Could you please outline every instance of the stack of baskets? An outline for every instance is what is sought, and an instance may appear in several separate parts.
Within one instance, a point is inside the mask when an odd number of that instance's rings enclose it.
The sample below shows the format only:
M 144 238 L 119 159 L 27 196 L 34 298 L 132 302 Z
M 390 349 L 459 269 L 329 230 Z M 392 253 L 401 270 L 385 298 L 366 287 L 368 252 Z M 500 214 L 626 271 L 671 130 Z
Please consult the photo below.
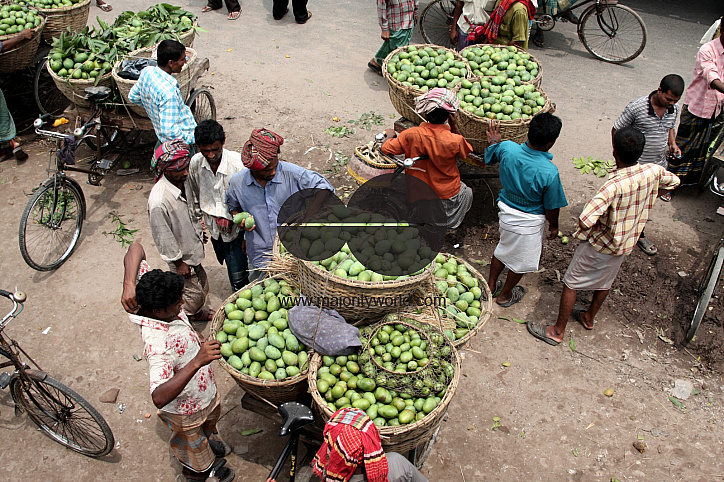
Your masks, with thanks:
M 86 25 L 89 17 L 90 5 L 91 0 L 82 0 L 71 6 L 48 9 L 44 8 L 36 8 L 41 12 L 47 16 L 47 23 L 45 28 L 42 33 L 42 39 L 48 43 L 52 42 L 53 37 L 57 37 L 63 32 L 67 32 L 69 28 L 71 32 L 76 32 L 82 30 Z
M 128 96 L 131 89 L 137 81 L 125 79 L 118 75 L 123 59 L 148 58 L 152 56 L 152 49 L 146 48 L 134 51 L 130 53 L 122 59 L 117 61 L 112 70 L 111 75 L 117 86 L 123 100 L 131 110 L 133 112 L 143 117 L 149 117 L 142 106 L 130 102 Z M 185 100 L 187 98 L 190 90 L 190 83 L 193 64 L 197 56 L 195 50 L 187 47 L 187 55 L 189 59 L 183 67 L 180 73 L 173 75 L 178 81 L 182 96 Z M 192 42 L 194 37 L 190 37 Z M 190 32 L 193 34 L 193 28 Z
M 22 69 L 30 65 L 38 49 L 42 33 L 47 23 L 47 20 L 44 15 L 41 15 L 42 20 L 39 26 L 32 29 L 33 33 L 31 39 L 21 42 L 16 48 L 0 53 L 0 73 L 11 73 Z M 1 36 L 0 41 L 6 41 L 16 36 L 17 34 Z

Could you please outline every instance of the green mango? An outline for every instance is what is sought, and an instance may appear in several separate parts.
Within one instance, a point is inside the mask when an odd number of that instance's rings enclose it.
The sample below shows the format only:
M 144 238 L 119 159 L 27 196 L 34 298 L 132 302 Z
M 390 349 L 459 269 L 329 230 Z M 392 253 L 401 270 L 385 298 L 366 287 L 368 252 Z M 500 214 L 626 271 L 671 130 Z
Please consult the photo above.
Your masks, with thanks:
M 232 350 L 234 354 L 238 355 L 243 353 L 247 351 L 249 347 L 249 340 L 246 336 L 241 338 L 237 338 L 232 345 Z
M 296 366 L 298 363 L 299 359 L 298 355 L 294 353 L 287 350 L 282 351 L 282 361 L 283 359 L 285 365 L 288 366 Z
M 254 361 L 258 362 L 262 362 L 266 361 L 267 358 L 264 351 L 257 347 L 250 347 L 249 352 L 250 358 Z
M 249 375 L 252 377 L 258 377 L 262 367 L 260 362 L 258 361 L 253 361 L 249 367 Z
M 264 350 L 264 354 L 269 358 L 276 360 L 281 358 L 281 352 L 275 347 L 271 345 L 268 345 Z

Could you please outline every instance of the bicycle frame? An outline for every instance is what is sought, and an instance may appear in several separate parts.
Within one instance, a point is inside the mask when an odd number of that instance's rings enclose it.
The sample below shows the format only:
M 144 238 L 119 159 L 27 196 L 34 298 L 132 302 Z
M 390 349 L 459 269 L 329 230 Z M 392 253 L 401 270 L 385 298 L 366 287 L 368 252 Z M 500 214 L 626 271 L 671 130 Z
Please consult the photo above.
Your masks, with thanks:
M 10 361 L 0 363 L 0 368 L 14 366 L 17 373 L 21 373 L 29 366 L 21 360 L 20 352 L 29 360 L 36 369 L 42 372 L 42 368 L 22 348 L 15 340 L 5 337 L 4 332 L 4 328 L 15 318 L 22 312 L 23 308 L 22 302 L 17 301 L 14 296 L 4 290 L 0 290 L 3 295 L 7 292 L 9 298 L 13 303 L 13 308 L 9 313 L 4 316 L 0 322 L 0 354 Z

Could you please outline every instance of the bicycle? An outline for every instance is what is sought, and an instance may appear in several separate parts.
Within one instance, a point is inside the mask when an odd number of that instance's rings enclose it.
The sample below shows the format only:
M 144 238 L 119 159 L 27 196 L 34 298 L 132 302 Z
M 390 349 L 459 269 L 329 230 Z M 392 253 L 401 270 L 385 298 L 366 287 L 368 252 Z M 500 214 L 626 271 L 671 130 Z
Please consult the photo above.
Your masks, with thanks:
M 289 475 L 290 482 L 295 482 L 298 476 L 301 482 L 306 482 L 312 479 L 312 469 L 307 462 L 311 462 L 310 455 L 314 454 L 321 444 L 313 444 L 304 442 L 307 447 L 307 460 L 298 467 L 296 461 L 301 429 L 315 422 L 315 417 L 309 407 L 297 402 L 288 402 L 282 404 L 278 407 L 278 411 L 282 419 L 282 426 L 279 433 L 279 437 L 289 437 L 268 478 L 276 480 L 287 460 L 291 457 L 291 463 Z
M 693 339 L 708 309 L 709 303 L 713 295 L 718 290 L 719 281 L 724 263 L 724 233 L 718 242 L 715 248 L 712 256 L 697 288 L 698 298 L 694 313 L 690 322 L 686 337 L 687 342 Z
M 702 173 L 696 187 L 702 192 L 709 186 L 711 191 L 717 195 L 724 196 L 723 186 L 720 186 L 718 178 L 718 168 L 724 165 L 724 150 L 720 150 L 724 140 L 724 128 L 721 128 L 718 134 L 711 143 L 707 153 L 707 157 L 702 168 Z
M 103 418 L 89 403 L 73 390 L 48 375 L 20 346 L 16 341 L 6 337 L 4 331 L 9 322 L 19 315 L 27 298 L 25 294 L 17 291 L 13 293 L 0 289 L 0 295 L 13 302 L 13 309 L 0 320 L 0 355 L 9 360 L 0 364 L 0 368 L 14 366 L 13 374 L 5 372 L 0 373 L 0 388 L 4 389 L 9 386 L 14 403 L 16 416 L 23 412 L 27 413 L 30 419 L 53 440 L 79 453 L 92 457 L 101 457 L 107 455 L 113 449 L 115 441 L 109 426 Z M 22 360 L 21 352 L 32 363 L 33 369 Z
M 102 158 L 102 153 L 105 147 L 103 143 L 97 141 L 102 135 L 103 127 L 100 117 L 102 109 L 101 105 L 110 94 L 110 89 L 106 87 L 88 87 L 86 91 L 86 97 L 94 106 L 93 115 L 82 127 L 75 129 L 72 137 L 60 132 L 40 129 L 52 116 L 46 113 L 34 121 L 35 133 L 56 140 L 56 148 L 50 151 L 48 170 L 49 177 L 34 191 L 22 214 L 19 229 L 19 246 L 23 259 L 32 268 L 41 271 L 49 271 L 57 268 L 65 262 L 73 252 L 79 239 L 86 213 L 86 202 L 80 183 L 66 175 L 66 170 L 88 174 L 88 183 L 98 186 L 113 164 L 110 160 Z M 95 154 L 90 160 L 91 167 L 87 169 L 67 164 L 75 162 L 75 150 L 80 142 L 94 137 Z M 66 155 L 62 155 L 63 143 L 67 143 Z M 92 128 L 96 134 L 87 134 Z M 112 144 L 112 140 L 107 140 L 107 144 Z
M 618 0 L 585 0 L 554 15 L 548 14 L 537 15 L 533 22 L 541 31 L 548 31 L 554 28 L 556 21 L 568 13 L 586 5 L 591 4 L 582 12 L 577 29 L 578 37 L 588 52 L 600 60 L 612 63 L 624 63 L 632 60 L 642 53 L 647 41 L 647 30 L 641 17 L 631 8 L 618 4 Z M 449 39 L 450 28 L 457 28 L 453 23 L 455 0 L 433 0 L 423 11 L 420 17 L 421 33 L 426 42 L 454 48 Z

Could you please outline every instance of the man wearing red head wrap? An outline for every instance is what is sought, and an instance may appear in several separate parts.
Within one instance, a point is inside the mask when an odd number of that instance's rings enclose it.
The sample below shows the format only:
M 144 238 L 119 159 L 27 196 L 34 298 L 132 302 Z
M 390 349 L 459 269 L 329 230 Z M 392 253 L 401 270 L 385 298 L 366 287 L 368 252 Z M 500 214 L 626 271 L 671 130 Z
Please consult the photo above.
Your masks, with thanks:
M 191 320 L 206 321 L 211 319 L 213 312 L 204 306 L 209 289 L 207 276 L 201 264 L 204 259 L 204 244 L 206 240 L 201 227 L 200 219 L 195 216 L 192 206 L 187 200 L 187 190 L 186 182 L 189 174 L 190 148 L 181 138 L 161 143 L 154 155 L 156 161 L 157 181 L 150 193 L 148 203 L 149 222 L 153 238 L 162 259 L 167 262 L 170 270 L 183 276 L 185 280 L 183 308 Z

